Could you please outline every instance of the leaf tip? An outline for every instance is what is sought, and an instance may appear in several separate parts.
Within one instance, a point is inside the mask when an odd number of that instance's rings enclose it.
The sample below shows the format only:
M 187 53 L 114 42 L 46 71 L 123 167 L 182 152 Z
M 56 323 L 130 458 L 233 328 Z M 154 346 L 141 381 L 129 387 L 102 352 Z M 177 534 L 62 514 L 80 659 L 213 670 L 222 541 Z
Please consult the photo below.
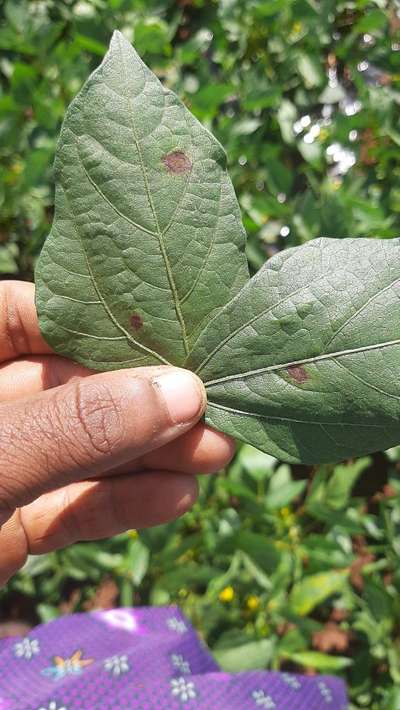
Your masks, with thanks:
M 121 50 L 121 45 L 127 47 L 132 50 L 132 45 L 125 37 L 122 32 L 118 30 L 114 30 L 111 38 L 109 48 L 110 50 L 114 49 Z
M 114 30 L 112 35 L 110 44 L 112 44 L 122 39 L 124 40 L 125 39 L 122 33 L 118 30 Z

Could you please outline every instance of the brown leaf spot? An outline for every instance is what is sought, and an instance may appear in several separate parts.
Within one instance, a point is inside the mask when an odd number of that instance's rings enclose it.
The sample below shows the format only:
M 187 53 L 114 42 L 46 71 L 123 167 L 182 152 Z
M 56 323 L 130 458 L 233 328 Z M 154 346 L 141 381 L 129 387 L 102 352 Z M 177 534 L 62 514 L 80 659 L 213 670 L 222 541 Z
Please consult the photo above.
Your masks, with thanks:
M 335 622 L 327 622 L 321 630 L 313 633 L 312 636 L 312 643 L 314 648 L 324 653 L 328 653 L 334 651 L 343 652 L 348 649 L 351 638 L 351 632 L 341 629 Z
M 143 325 L 143 321 L 140 315 L 136 313 L 133 313 L 130 319 L 131 325 L 132 326 L 134 330 L 139 330 Z
M 168 172 L 179 175 L 184 174 L 190 172 L 192 165 L 191 161 L 187 155 L 181 150 L 176 150 L 165 155 L 162 160 Z
M 287 368 L 287 371 L 291 378 L 297 382 L 297 383 L 302 384 L 306 382 L 310 378 L 304 367 L 300 365 L 294 365 Z

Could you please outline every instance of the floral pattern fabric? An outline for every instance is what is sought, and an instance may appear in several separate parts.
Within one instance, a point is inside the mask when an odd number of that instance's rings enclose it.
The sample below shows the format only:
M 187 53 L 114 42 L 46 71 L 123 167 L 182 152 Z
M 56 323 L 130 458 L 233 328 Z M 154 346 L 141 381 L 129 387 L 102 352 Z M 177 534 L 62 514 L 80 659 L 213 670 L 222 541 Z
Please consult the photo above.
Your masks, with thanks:
M 25 638 L 8 638 L 0 641 L 0 710 L 145 710 L 294 710 L 345 710 L 347 703 L 344 685 L 339 679 L 327 676 L 306 677 L 294 674 L 265 671 L 255 671 L 233 674 L 222 672 L 187 620 L 177 608 L 157 608 L 120 609 L 67 616 L 37 627 Z

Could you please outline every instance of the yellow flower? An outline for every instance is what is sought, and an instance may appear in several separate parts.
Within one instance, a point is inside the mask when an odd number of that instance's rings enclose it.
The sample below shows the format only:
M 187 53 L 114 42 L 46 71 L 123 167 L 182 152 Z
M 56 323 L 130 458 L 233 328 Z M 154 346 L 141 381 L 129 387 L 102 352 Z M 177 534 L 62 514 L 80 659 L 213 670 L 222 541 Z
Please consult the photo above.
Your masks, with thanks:
M 22 162 L 15 162 L 12 166 L 11 171 L 16 175 L 20 175 L 23 171 L 23 166 Z
M 298 21 L 296 21 L 292 26 L 290 31 L 289 36 L 292 39 L 299 35 L 302 30 L 303 30 L 303 26 L 302 22 Z
M 260 600 L 258 596 L 254 595 L 250 595 L 247 599 L 246 603 L 248 608 L 252 611 L 254 611 L 258 608 L 260 604 Z
M 220 592 L 219 597 L 220 601 L 225 602 L 230 602 L 233 600 L 234 596 L 234 590 L 231 586 L 227 586 Z
M 287 527 L 291 527 L 294 524 L 295 520 L 295 516 L 292 512 L 289 507 L 284 507 L 280 509 L 280 515 L 283 521 Z

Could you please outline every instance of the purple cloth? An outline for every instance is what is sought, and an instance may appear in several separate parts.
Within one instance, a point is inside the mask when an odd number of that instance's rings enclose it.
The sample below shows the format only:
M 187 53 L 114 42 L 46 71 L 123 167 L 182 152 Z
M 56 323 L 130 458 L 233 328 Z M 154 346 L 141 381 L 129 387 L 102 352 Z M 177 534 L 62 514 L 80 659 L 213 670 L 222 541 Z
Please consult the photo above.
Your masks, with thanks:
M 307 677 L 286 673 L 256 671 L 233 674 L 222 672 L 187 620 L 176 607 L 162 608 L 119 609 L 66 616 L 36 627 L 25 638 L 17 637 L 0 640 L 0 710 L 251 710 L 330 710 L 344 710 L 347 706 L 344 684 L 339 679 L 327 676 Z

